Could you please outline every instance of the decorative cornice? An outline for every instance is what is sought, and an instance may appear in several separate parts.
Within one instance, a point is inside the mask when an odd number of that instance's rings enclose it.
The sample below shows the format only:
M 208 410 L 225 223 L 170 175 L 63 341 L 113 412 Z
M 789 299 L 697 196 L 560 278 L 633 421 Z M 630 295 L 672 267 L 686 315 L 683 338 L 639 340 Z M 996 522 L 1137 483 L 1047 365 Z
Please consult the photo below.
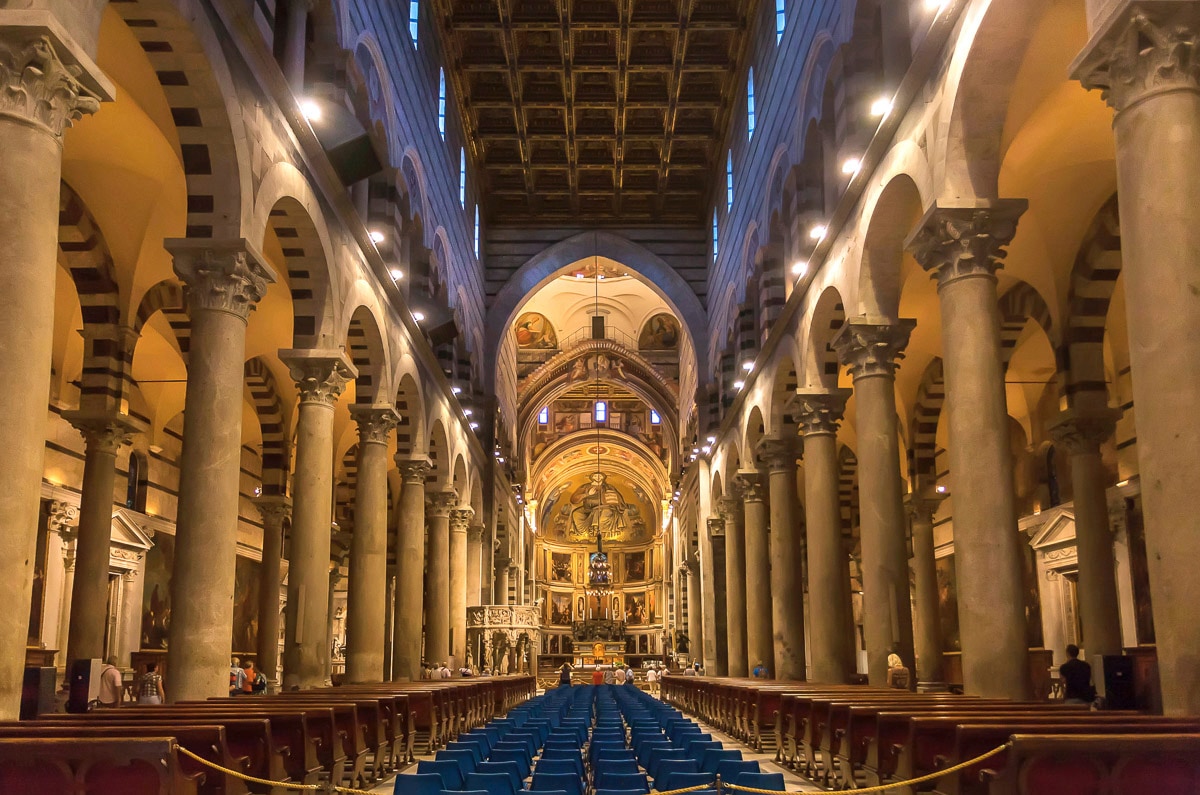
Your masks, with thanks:
M 115 455 L 122 446 L 130 444 L 132 434 L 145 431 L 146 427 L 145 423 L 127 415 L 108 413 L 99 414 L 83 410 L 63 412 L 63 417 L 80 432 L 85 441 L 88 453 L 93 451 Z
M 1072 408 L 1062 412 L 1051 423 L 1047 429 L 1056 444 L 1065 447 L 1070 454 L 1094 454 L 1099 452 L 1099 447 L 1113 435 L 1117 421 L 1124 415 L 1120 409 L 1113 408 L 1103 410 L 1081 411 Z
M 761 470 L 754 469 L 750 470 L 742 470 L 737 473 L 737 480 L 741 488 L 743 502 L 762 502 L 766 496 L 766 478 Z
M 797 390 L 796 395 L 799 408 L 799 421 L 803 436 L 823 435 L 836 435 L 839 423 L 842 419 L 846 403 L 852 393 L 850 389 L 833 389 L 829 390 Z
M 0 116 L 10 117 L 41 128 L 60 141 L 64 130 L 78 120 L 99 110 L 100 101 L 112 98 L 84 84 L 80 77 L 90 77 L 79 63 L 64 63 L 62 55 L 70 50 L 56 42 L 46 29 L 38 26 L 0 26 Z
M 842 363 L 849 365 L 851 374 L 854 379 L 876 376 L 894 377 L 899 362 L 904 356 L 903 352 L 917 323 L 916 319 L 902 319 L 892 322 L 864 317 L 855 317 L 847 320 L 831 342 L 831 346 L 836 350 Z
M 367 407 L 351 406 L 350 411 L 351 418 L 357 423 L 360 444 L 374 444 L 387 445 L 390 432 L 397 426 L 401 418 L 397 411 L 391 406 L 377 406 Z
M 1103 98 L 1118 114 L 1144 100 L 1164 93 L 1181 91 L 1200 92 L 1200 7 L 1196 3 L 1177 0 L 1125 0 L 1109 13 L 1091 40 L 1070 68 L 1070 74 L 1086 88 L 1100 90 Z
M 932 273 L 938 281 L 939 289 L 960 278 L 973 277 L 995 278 L 995 272 L 1002 267 L 1002 261 L 1006 254 L 1005 248 L 1015 236 L 1018 220 L 1029 205 L 1026 199 L 997 199 L 981 201 L 970 205 L 956 206 L 938 202 L 928 210 L 906 244 L 922 268 Z
M 451 532 L 460 533 L 467 533 L 470 526 L 470 522 L 474 515 L 474 510 L 468 507 L 459 507 L 451 511 L 449 515 Z
M 764 437 L 757 445 L 757 453 L 760 459 L 766 463 L 769 472 L 795 472 L 801 449 L 799 437 Z
M 268 285 L 276 281 L 275 274 L 259 252 L 246 239 L 213 240 L 169 239 L 163 242 L 165 247 L 172 255 L 175 272 L 184 283 L 189 316 L 204 310 L 220 311 L 232 314 L 246 321 L 258 302 L 264 297 Z
M 399 453 L 395 458 L 395 463 L 404 484 L 425 484 L 428 472 L 432 469 L 432 463 L 429 459 L 421 457 L 417 458 L 402 457 Z
M 426 500 L 426 517 L 449 518 L 451 514 L 458 506 L 458 496 L 454 488 L 442 491 L 432 491 L 427 493 Z
M 358 376 L 357 370 L 343 351 L 297 350 L 280 350 L 280 358 L 289 368 L 290 373 L 297 384 L 301 404 L 316 404 L 332 408 L 336 404 L 348 381 Z

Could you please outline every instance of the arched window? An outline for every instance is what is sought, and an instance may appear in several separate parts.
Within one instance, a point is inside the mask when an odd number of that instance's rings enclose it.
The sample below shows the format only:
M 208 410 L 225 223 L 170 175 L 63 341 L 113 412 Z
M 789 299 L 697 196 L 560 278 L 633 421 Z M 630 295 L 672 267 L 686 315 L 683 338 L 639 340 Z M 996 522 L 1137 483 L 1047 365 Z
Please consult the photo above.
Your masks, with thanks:
M 419 0 L 409 0 L 409 32 L 414 48 L 418 43 L 419 4 Z
M 651 408 L 650 415 L 650 421 L 651 425 L 661 425 L 661 417 L 657 411 Z
M 548 407 L 544 407 L 539 411 L 538 418 L 538 425 L 548 425 L 549 416 Z
M 731 209 L 734 198 L 733 168 L 732 159 L 732 152 L 730 149 L 727 154 L 726 182 L 727 184 L 727 210 Z
M 477 260 L 480 256 L 481 251 L 480 244 L 480 217 L 478 203 L 475 207 L 474 230 L 474 249 Z
M 459 181 L 460 203 L 465 210 L 466 192 L 466 164 L 465 147 L 460 149 L 460 177 Z
M 756 121 L 754 79 L 753 67 L 751 67 L 748 74 L 747 89 L 747 108 L 748 130 L 748 137 L 751 139 L 755 131 Z
M 603 423 L 607 421 L 607 403 L 604 401 L 597 401 L 594 405 L 594 421 L 597 423 Z
M 786 0 L 775 0 L 776 42 L 779 44 L 786 28 Z
M 132 451 L 129 458 L 127 473 L 127 488 L 125 502 L 125 507 L 141 512 L 145 512 L 147 494 L 147 464 L 144 454 L 137 451 Z
M 439 67 L 438 107 L 438 128 L 443 140 L 445 140 L 446 128 L 446 86 L 444 68 Z
M 717 257 L 719 248 L 718 243 L 718 220 L 716 211 L 714 208 L 712 220 L 712 254 L 714 263 Z

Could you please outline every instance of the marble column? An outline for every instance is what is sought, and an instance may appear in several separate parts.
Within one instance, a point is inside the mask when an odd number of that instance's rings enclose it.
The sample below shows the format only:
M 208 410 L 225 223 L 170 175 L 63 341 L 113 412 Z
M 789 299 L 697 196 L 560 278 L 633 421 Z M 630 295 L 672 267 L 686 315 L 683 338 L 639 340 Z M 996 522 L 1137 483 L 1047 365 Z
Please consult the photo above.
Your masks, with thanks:
M 453 661 L 450 666 L 455 670 L 465 665 L 466 655 L 466 610 L 468 601 L 468 530 L 474 512 L 470 507 L 461 507 L 451 512 L 449 522 L 449 579 L 451 646 Z
M 746 562 L 745 525 L 741 487 L 736 482 L 727 484 L 727 495 L 720 500 L 722 514 L 725 522 L 725 558 L 727 675 L 733 677 L 745 677 L 749 675 L 746 616 Z
M 914 577 L 913 600 L 914 610 L 914 650 L 916 679 L 923 684 L 945 682 L 943 649 L 940 622 L 940 613 L 933 532 L 934 514 L 943 497 L 935 492 L 926 496 L 919 492 L 906 496 L 906 507 L 909 515 L 912 541 L 912 566 Z
M 853 627 L 848 576 L 848 557 L 843 544 L 839 495 L 839 465 L 836 434 L 850 390 L 836 389 L 825 391 L 798 391 L 805 466 L 805 498 L 810 602 L 812 606 L 810 618 L 810 639 L 813 681 L 825 683 L 844 683 L 856 668 L 853 653 Z
M 705 647 L 703 668 L 706 674 L 724 676 L 728 674 L 727 615 L 726 608 L 725 569 L 724 562 L 718 567 L 717 563 L 718 549 L 723 559 L 726 542 L 726 520 L 718 515 L 707 519 L 708 548 L 701 554 L 702 575 L 705 588 L 703 595 L 704 603 L 704 618 L 703 635 Z
M 498 555 L 494 558 L 495 566 L 495 585 L 494 604 L 499 605 L 509 605 L 509 568 L 512 558 Z
M 314 0 L 283 0 L 287 5 L 287 22 L 282 61 L 282 70 L 295 96 L 302 96 L 305 90 L 305 72 L 308 17 L 314 5 Z
M 901 456 L 895 395 L 895 373 L 916 321 L 903 319 L 892 323 L 882 318 L 855 317 L 848 320 L 832 342 L 843 364 L 849 364 L 856 401 L 856 424 L 862 560 L 864 630 L 869 684 L 876 686 L 887 686 L 888 655 L 894 652 L 910 667 L 914 660 L 914 647 L 908 561 L 907 525 L 903 504 L 904 486 L 899 466 Z
M 246 240 L 206 241 L 181 239 L 164 243 L 174 258 L 174 270 L 184 283 L 191 327 L 175 542 L 175 559 L 170 588 L 172 612 L 168 643 L 166 690 L 170 702 L 227 695 L 239 506 L 246 329 L 249 315 L 276 277 L 260 255 Z
M 1120 654 L 1122 649 L 1112 530 L 1110 526 L 1106 491 L 1108 477 L 1101 458 L 1100 445 L 1111 438 L 1121 413 L 1119 409 L 1085 411 L 1071 409 L 1061 414 L 1049 429 L 1055 443 L 1066 450 L 1070 457 L 1074 504 L 1078 576 L 1077 594 L 1082 629 L 1083 645 L 1087 656 Z
M 766 475 L 758 470 L 743 470 L 737 474 L 743 493 L 744 518 L 746 613 L 747 662 L 751 672 L 760 664 L 775 674 L 774 656 L 770 545 L 766 485 Z
M 1194 507 L 1196 484 L 1200 478 L 1200 383 L 1195 362 L 1200 361 L 1200 301 L 1196 288 L 1196 267 L 1200 257 L 1200 178 L 1200 58 L 1196 57 L 1200 30 L 1200 2 L 1112 0 L 1107 17 L 1094 20 L 1094 36 L 1071 70 L 1086 88 L 1100 89 L 1115 113 L 1117 184 L 1121 205 L 1121 243 L 1136 420 L 1146 545 L 1164 711 L 1168 714 L 1200 715 L 1200 628 L 1194 609 L 1200 602 L 1200 579 L 1193 570 L 1200 557 L 1200 519 Z
M 1020 199 L 982 200 L 962 205 L 938 203 L 925 214 L 909 243 L 919 264 L 936 276 L 941 309 L 950 489 L 953 506 L 954 546 L 964 687 L 967 693 L 988 697 L 1028 699 L 1031 689 L 1028 655 L 1022 561 L 1024 540 L 1018 531 L 995 275 L 1028 202 Z
M 426 511 L 427 515 L 428 541 L 425 587 L 426 600 L 425 621 L 425 660 L 434 667 L 439 663 L 449 664 L 452 651 L 450 647 L 451 626 L 450 621 L 450 516 L 457 505 L 457 493 L 452 489 L 428 493 Z
M 422 650 L 422 630 L 425 605 L 424 576 L 426 477 L 432 465 L 427 458 L 408 458 L 397 455 L 396 461 L 402 480 L 397 526 L 396 551 L 396 600 L 394 610 L 392 679 L 399 681 L 419 681 L 421 674 Z
M 768 465 L 770 512 L 770 578 L 775 678 L 802 681 L 806 679 L 806 661 L 803 601 L 803 528 L 798 508 L 797 477 L 798 440 L 793 438 L 767 437 L 760 442 L 758 452 Z
M 701 592 L 700 573 L 701 568 L 698 554 L 693 554 L 686 559 L 686 587 L 688 612 L 687 629 L 689 644 L 689 655 L 692 660 L 703 660 L 703 612 Z
M 295 464 L 293 479 L 293 520 L 291 528 L 283 681 L 284 689 L 302 689 L 320 686 L 324 681 L 330 650 L 328 643 L 328 609 L 333 483 L 333 439 L 335 408 L 347 382 L 358 373 L 343 351 L 281 351 L 281 357 L 288 366 L 299 390 Z
M 394 408 L 385 406 L 367 408 L 353 407 L 351 414 L 358 426 L 359 439 L 354 510 L 354 523 L 350 549 L 347 618 L 346 681 L 350 683 L 382 682 L 384 674 L 384 628 L 386 618 L 388 523 L 388 436 L 400 420 Z
M 483 541 L 485 526 L 478 524 L 470 524 L 467 529 L 467 606 L 476 606 L 484 604 L 484 583 L 482 563 L 483 559 Z
M 10 4 L 0 15 L 0 176 L 0 291 L 4 296 L 5 308 L 0 314 L 0 370 L 15 387 L 7 390 L 0 418 L 0 439 L 4 440 L 7 454 L 0 458 L 0 516 L 4 516 L 5 530 L 0 535 L 0 602 L 8 608 L 0 622 L 0 649 L 13 650 L 0 656 L 0 720 L 17 719 L 23 680 L 23 650 L 27 640 L 40 505 L 54 320 L 62 146 L 62 132 L 76 120 L 99 109 L 100 100 L 112 99 L 112 87 L 81 47 L 57 23 L 52 28 Z
M 282 581 L 283 523 L 290 516 L 292 506 L 290 498 L 282 495 L 263 495 L 255 499 L 255 504 L 262 518 L 263 528 L 261 571 L 258 612 L 258 632 L 256 656 L 256 667 L 264 676 L 273 690 L 279 686 L 279 642 L 281 618 L 280 595 Z
M 125 415 L 116 414 L 100 415 L 77 411 L 64 414 L 85 438 L 85 458 L 76 547 L 75 570 L 72 588 L 72 608 L 68 633 L 69 665 L 72 660 L 103 658 L 110 571 L 110 546 L 116 476 L 116 456 L 121 446 L 129 444 L 131 433 L 141 429 L 141 424 Z

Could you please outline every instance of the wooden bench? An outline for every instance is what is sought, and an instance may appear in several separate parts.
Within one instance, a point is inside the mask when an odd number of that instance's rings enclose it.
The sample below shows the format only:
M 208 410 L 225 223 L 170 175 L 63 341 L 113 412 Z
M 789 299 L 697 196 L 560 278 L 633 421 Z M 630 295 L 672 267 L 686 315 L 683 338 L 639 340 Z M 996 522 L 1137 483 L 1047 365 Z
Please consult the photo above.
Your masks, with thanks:
M 17 794 L 60 795 L 195 795 L 204 778 L 203 774 L 189 774 L 184 771 L 174 739 L 159 737 L 123 737 L 119 738 L 23 739 L 0 738 L 0 792 Z

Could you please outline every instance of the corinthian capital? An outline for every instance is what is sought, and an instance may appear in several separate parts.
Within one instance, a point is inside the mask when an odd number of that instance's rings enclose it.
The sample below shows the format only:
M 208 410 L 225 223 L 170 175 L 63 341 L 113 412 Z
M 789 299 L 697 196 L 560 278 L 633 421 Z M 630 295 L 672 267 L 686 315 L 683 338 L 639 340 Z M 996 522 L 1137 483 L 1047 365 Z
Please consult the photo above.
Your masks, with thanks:
M 131 443 L 131 434 L 145 430 L 145 424 L 135 418 L 115 413 L 95 413 L 84 411 L 68 411 L 63 415 L 81 434 L 85 440 L 87 449 L 115 455 L 121 446 Z
M 737 480 L 741 488 L 743 502 L 761 502 L 765 499 L 766 481 L 763 473 L 755 468 L 748 470 L 742 470 L 737 473 Z
M 47 530 L 58 534 L 68 541 L 73 538 L 76 530 L 71 524 L 78 521 L 79 509 L 77 505 L 68 502 L 57 500 L 53 500 L 48 503 Z
M 46 18 L 39 24 L 0 25 L 0 114 L 40 128 L 58 139 L 74 121 L 98 111 L 101 101 L 112 99 L 112 89 L 99 70 L 57 25 L 51 25 Z
M 403 457 L 397 453 L 395 461 L 403 482 L 407 484 L 424 484 L 428 473 L 432 469 L 432 464 L 429 459 L 422 457 L 415 458 Z
M 724 537 L 725 533 L 725 520 L 717 515 L 716 517 L 707 518 L 707 527 L 710 538 L 720 537 Z
M 1115 431 L 1116 423 L 1122 416 L 1122 410 L 1113 408 L 1104 410 L 1082 411 L 1072 409 L 1062 412 L 1049 426 L 1048 430 L 1055 443 L 1065 448 L 1071 454 L 1081 454 L 1098 453 L 1100 445 L 1109 439 Z
M 993 278 L 1007 252 L 1003 250 L 1015 236 L 1018 220 L 1029 204 L 1025 199 L 980 200 L 971 205 L 953 206 L 939 202 L 929 209 L 909 239 L 907 246 L 921 266 L 936 277 L 940 287 L 959 278 L 978 276 Z
M 449 518 L 451 514 L 458 506 L 458 496 L 454 488 L 442 491 L 433 491 L 428 493 L 426 501 L 426 516 Z
M 452 510 L 449 516 L 451 532 L 456 532 L 467 533 L 471 519 L 474 515 L 474 510 L 468 507 L 460 507 Z
M 389 406 L 359 407 L 355 406 L 350 408 L 350 413 L 358 427 L 360 444 L 387 444 L 389 432 L 400 422 L 400 417 L 394 408 Z
M 789 437 L 765 437 L 758 443 L 757 454 L 767 465 L 770 472 L 790 471 L 794 473 L 800 453 L 799 437 Z
M 174 271 L 184 283 L 189 316 L 204 310 L 228 312 L 245 321 L 265 294 L 268 285 L 276 282 L 275 274 L 259 253 L 245 239 L 213 240 L 171 239 L 164 241 L 165 248 L 172 254 Z
M 468 540 L 473 543 L 482 543 L 483 535 L 486 529 L 484 525 L 480 524 L 470 524 L 467 529 L 468 536 Z
M 1200 7 L 1194 2 L 1175 0 L 1122 0 L 1110 11 L 1084 50 L 1071 66 L 1071 75 L 1086 88 L 1100 90 L 1105 101 L 1119 113 L 1147 98 L 1167 92 L 1184 91 L 1200 92 Z
M 283 521 L 291 515 L 292 507 L 292 502 L 290 498 L 282 495 L 264 495 L 255 498 L 254 503 L 266 526 L 278 527 L 282 526 Z
M 910 319 L 901 319 L 893 323 L 880 321 L 875 322 L 865 316 L 848 319 L 831 343 L 843 364 L 849 365 L 851 374 L 854 379 L 879 375 L 893 377 L 917 321 Z
M 332 407 L 341 395 L 347 382 L 357 376 L 357 370 L 343 351 L 300 350 L 293 349 L 280 351 L 280 357 L 289 367 L 290 372 L 298 387 L 301 403 L 317 404 Z
M 803 435 L 836 434 L 840 422 L 843 416 L 845 405 L 851 394 L 850 389 L 834 389 L 830 390 L 797 390 L 797 403 L 799 407 L 799 421 Z

